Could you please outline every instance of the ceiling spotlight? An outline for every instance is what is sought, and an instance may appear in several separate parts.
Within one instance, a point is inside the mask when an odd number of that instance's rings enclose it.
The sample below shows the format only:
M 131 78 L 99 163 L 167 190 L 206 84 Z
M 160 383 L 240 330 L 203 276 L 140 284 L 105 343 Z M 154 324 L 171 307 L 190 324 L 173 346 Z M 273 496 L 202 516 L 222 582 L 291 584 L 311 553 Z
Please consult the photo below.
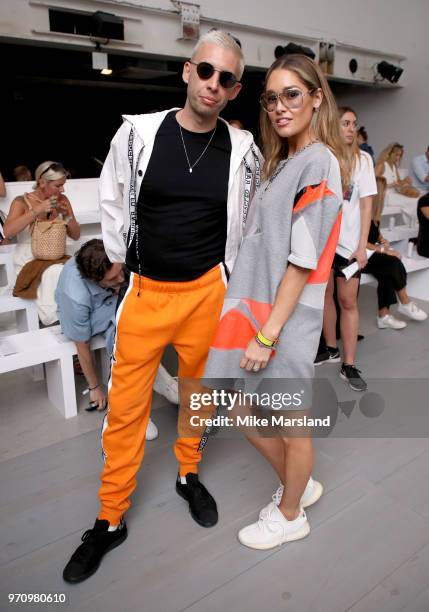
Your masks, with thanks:
M 124 40 L 124 19 L 113 14 L 101 11 L 96 11 L 91 17 L 91 35 L 96 38 L 105 39 Z
M 97 50 L 92 53 L 92 68 L 95 70 L 99 70 L 102 75 L 110 76 L 112 73 L 112 69 L 109 68 L 108 61 L 108 54 L 100 51 L 100 46 L 101 45 L 97 44 Z
M 381 76 L 381 80 L 385 79 L 392 83 L 397 83 L 399 79 L 403 72 L 403 69 L 397 66 L 392 65 L 386 61 L 382 61 L 376 65 L 377 74 Z M 379 81 L 380 79 L 375 78 Z
M 311 48 L 302 46 L 291 42 L 284 47 L 280 45 L 275 48 L 274 54 L 276 59 L 277 59 L 284 55 L 297 54 L 302 54 L 313 59 L 315 58 L 315 53 Z
M 100 48 L 98 44 L 97 46 L 97 50 L 93 52 L 92 53 L 92 68 L 95 70 L 100 70 L 107 69 L 108 67 L 108 57 L 107 53 L 102 52 L 98 50 Z

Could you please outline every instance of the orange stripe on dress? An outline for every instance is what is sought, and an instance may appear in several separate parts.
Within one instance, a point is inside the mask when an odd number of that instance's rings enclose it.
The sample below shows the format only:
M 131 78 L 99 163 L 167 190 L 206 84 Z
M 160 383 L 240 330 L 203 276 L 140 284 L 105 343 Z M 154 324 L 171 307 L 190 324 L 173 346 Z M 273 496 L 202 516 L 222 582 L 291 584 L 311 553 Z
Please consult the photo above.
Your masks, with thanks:
M 293 215 L 309 205 L 323 199 L 325 196 L 334 195 L 332 191 L 327 187 L 327 181 L 323 180 L 319 185 L 315 186 L 310 186 L 306 187 L 305 191 L 296 204 L 293 209 Z
M 268 303 L 265 303 L 250 299 L 251 298 L 241 299 L 241 302 L 247 305 L 250 311 L 258 323 L 260 328 L 263 326 L 271 312 L 272 308 L 272 305 Z
M 319 259 L 317 269 L 312 271 L 308 277 L 307 284 L 320 284 L 328 282 L 330 273 L 339 237 L 342 217 L 342 212 L 340 211 L 330 233 L 327 242 Z
M 246 349 L 250 341 L 255 335 L 257 330 L 249 319 L 243 313 L 233 308 L 222 317 L 220 321 L 212 343 L 212 348 L 223 350 Z

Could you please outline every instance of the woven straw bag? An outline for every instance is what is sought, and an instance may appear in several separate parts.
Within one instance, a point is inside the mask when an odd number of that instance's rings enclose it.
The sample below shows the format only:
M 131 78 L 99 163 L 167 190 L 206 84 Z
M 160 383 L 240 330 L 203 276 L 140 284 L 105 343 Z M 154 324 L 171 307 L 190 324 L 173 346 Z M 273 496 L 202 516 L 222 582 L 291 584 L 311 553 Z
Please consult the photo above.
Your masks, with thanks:
M 33 255 L 35 259 L 44 260 L 55 260 L 60 259 L 65 256 L 66 238 L 66 224 L 64 220 L 60 219 L 56 219 L 52 221 L 42 221 L 36 219 L 33 227 L 31 247 Z
M 31 247 L 34 258 L 41 260 L 55 260 L 60 259 L 65 256 L 67 224 L 62 218 L 56 218 L 52 220 L 40 220 L 36 218 L 31 231 L 32 240 L 31 241 Z M 32 209 L 31 204 L 27 197 L 25 200 L 31 211 Z

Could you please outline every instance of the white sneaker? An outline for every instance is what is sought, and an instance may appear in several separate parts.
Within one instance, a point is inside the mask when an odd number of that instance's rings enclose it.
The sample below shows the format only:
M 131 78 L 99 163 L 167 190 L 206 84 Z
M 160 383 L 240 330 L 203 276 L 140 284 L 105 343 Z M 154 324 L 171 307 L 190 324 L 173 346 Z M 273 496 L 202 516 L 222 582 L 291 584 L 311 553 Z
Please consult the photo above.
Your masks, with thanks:
M 306 508 L 312 505 L 317 502 L 320 498 L 323 492 L 323 486 L 320 482 L 316 481 L 310 476 L 309 480 L 300 501 L 300 505 L 302 508 Z M 277 490 L 272 496 L 272 501 L 260 511 L 260 518 L 264 518 L 271 504 L 273 502 L 278 506 L 280 503 L 283 494 L 284 488 L 283 484 L 280 484 Z
M 397 330 L 402 329 L 407 325 L 405 322 L 395 318 L 392 314 L 387 314 L 381 317 L 377 316 L 377 325 L 379 329 L 384 329 L 388 328 Z
M 310 531 L 310 527 L 304 510 L 300 508 L 300 512 L 297 518 L 291 521 L 288 521 L 273 501 L 269 506 L 267 514 L 264 518 L 260 518 L 257 522 L 245 527 L 239 531 L 238 538 L 241 543 L 246 546 L 254 549 L 265 550 L 278 546 L 286 542 L 302 539 L 308 535 Z
M 157 438 L 159 434 L 157 426 L 155 425 L 153 421 L 149 418 L 149 420 L 145 436 L 147 441 L 149 441 L 153 440 Z
M 422 321 L 426 320 L 428 316 L 426 312 L 421 309 L 412 301 L 407 304 L 398 304 L 398 312 L 409 317 L 411 319 L 417 321 Z
M 160 364 L 155 381 L 154 382 L 153 389 L 158 393 L 164 397 L 170 402 L 174 404 L 178 404 L 179 402 L 178 381 L 177 377 L 172 377 L 162 365 Z

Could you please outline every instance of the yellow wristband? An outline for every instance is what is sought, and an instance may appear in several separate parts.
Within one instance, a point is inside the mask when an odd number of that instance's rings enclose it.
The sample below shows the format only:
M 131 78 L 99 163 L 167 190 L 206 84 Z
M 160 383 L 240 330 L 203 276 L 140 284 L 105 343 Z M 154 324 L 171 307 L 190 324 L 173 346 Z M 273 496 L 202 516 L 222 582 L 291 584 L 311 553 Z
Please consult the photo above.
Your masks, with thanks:
M 276 344 L 277 340 L 270 340 L 265 337 L 260 330 L 257 333 L 257 338 L 261 344 L 262 344 L 268 348 L 270 348 L 274 346 Z

